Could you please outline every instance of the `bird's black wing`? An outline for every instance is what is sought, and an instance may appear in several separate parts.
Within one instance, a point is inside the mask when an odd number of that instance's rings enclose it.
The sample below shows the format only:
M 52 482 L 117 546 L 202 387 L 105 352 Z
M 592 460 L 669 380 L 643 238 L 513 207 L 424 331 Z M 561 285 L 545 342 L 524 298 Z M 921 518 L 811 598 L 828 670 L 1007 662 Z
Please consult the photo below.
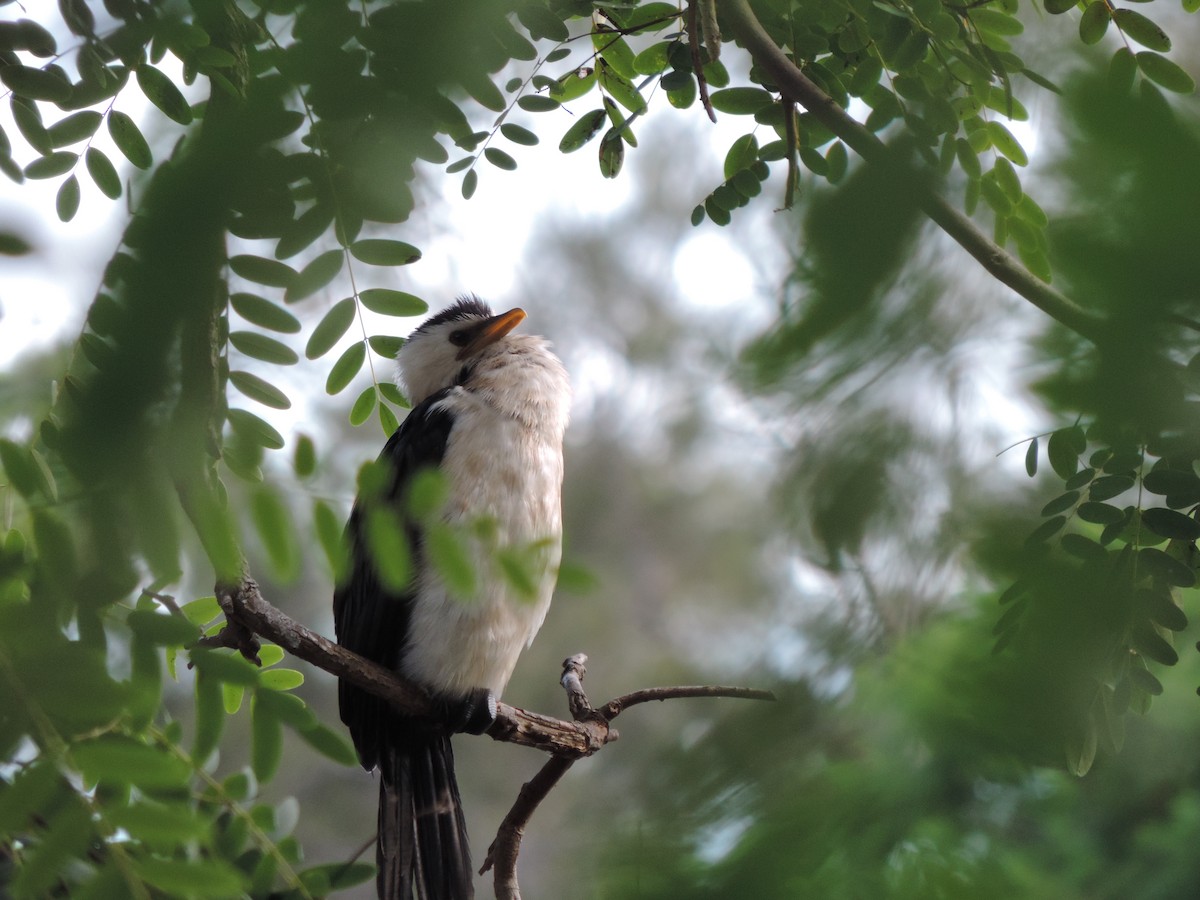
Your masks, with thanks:
M 419 900 L 466 900 L 473 896 L 470 857 L 449 735 L 395 713 L 386 702 L 344 681 L 338 683 L 341 720 L 348 726 L 362 765 L 369 770 L 378 766 L 381 774 L 377 850 L 379 896 L 388 900 L 409 900 L 415 891 Z M 382 491 L 358 498 L 346 530 L 352 554 L 347 578 L 334 592 L 335 633 L 341 645 L 395 671 L 406 643 L 415 596 L 411 587 L 400 591 L 385 586 L 368 550 L 363 528 L 371 504 L 387 504 L 402 517 L 408 488 L 420 470 L 440 466 L 454 425 L 453 415 L 436 406 L 453 388 L 448 388 L 417 404 L 387 443 L 378 460 L 389 469 Z M 420 566 L 420 533 L 410 521 L 406 523 L 413 565 Z
M 368 551 L 364 532 L 366 511 L 372 502 L 400 506 L 417 471 L 440 465 L 454 424 L 453 416 L 442 408 L 433 408 L 453 389 L 447 389 L 434 394 L 413 408 L 386 444 L 378 460 L 391 471 L 382 491 L 373 497 L 360 497 L 356 502 L 346 530 L 350 548 L 350 563 L 345 579 L 335 590 L 333 606 L 337 642 L 358 654 L 395 671 L 399 656 L 407 639 L 409 623 L 414 598 L 411 588 L 402 591 L 386 588 Z M 394 741 L 394 715 L 385 702 L 344 681 L 339 684 L 340 716 L 349 729 L 362 765 L 369 770 L 377 766 L 381 749 Z M 419 536 L 410 528 L 410 543 L 415 544 Z M 413 546 L 411 555 L 415 560 L 417 547 Z

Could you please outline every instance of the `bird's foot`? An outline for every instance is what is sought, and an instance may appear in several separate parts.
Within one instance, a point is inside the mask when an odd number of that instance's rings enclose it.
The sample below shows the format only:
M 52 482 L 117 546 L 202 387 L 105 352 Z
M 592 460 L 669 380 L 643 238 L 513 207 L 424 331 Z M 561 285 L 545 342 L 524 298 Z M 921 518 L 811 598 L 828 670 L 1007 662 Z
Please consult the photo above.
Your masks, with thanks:
M 462 699 L 442 700 L 440 704 L 444 713 L 444 720 L 451 733 L 484 734 L 495 721 L 497 713 L 497 701 L 491 691 L 485 688 L 478 688 Z

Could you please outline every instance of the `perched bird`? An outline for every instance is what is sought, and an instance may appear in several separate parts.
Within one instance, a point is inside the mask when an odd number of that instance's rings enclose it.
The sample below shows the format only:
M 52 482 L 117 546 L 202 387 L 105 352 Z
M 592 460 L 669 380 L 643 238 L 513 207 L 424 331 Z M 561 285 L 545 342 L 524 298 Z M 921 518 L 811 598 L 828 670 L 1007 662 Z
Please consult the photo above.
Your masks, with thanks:
M 542 337 L 510 333 L 526 316 L 520 308 L 494 316 L 486 303 L 466 297 L 427 320 L 411 334 L 398 353 L 398 381 L 413 407 L 379 456 L 387 475 L 381 488 L 360 492 L 347 527 L 351 555 L 349 570 L 333 596 L 338 643 L 422 685 L 434 699 L 439 717 L 428 722 L 397 714 L 387 703 L 343 681 L 339 686 L 340 715 L 351 733 L 362 767 L 380 770 L 377 885 L 380 897 L 461 900 L 472 896 L 472 870 L 450 739 L 452 731 L 484 732 L 495 718 L 495 700 L 506 686 L 520 653 L 532 640 L 548 611 L 561 553 L 562 440 L 568 417 L 570 390 L 565 368 Z M 409 540 L 411 563 L 407 584 L 397 585 L 371 532 L 373 518 L 381 514 L 398 518 Z M 434 520 L 415 514 L 408 496 L 424 469 L 441 473 L 446 501 Z M 429 551 L 436 529 L 455 538 L 471 564 L 466 578 L 451 578 Z

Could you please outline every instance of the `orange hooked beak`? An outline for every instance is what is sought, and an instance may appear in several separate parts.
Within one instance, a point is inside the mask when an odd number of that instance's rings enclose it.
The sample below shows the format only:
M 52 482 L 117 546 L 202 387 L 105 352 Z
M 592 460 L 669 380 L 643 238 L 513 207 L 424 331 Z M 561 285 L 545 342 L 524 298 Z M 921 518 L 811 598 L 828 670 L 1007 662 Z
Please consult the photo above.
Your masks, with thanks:
M 526 314 L 522 308 L 515 308 L 487 319 L 472 328 L 475 332 L 467 344 L 460 349 L 456 356 L 456 360 L 463 360 L 474 355 L 493 343 L 504 337 L 526 318 Z

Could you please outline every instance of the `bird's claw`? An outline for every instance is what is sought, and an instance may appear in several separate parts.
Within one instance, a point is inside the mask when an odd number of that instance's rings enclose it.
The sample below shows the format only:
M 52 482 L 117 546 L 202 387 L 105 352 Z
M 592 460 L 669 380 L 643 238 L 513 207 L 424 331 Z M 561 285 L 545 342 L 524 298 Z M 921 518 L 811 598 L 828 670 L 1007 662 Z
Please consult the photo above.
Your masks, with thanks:
M 451 733 L 484 734 L 491 726 L 497 717 L 497 701 L 492 692 L 484 687 L 473 691 L 461 700 L 443 700 L 446 725 Z

